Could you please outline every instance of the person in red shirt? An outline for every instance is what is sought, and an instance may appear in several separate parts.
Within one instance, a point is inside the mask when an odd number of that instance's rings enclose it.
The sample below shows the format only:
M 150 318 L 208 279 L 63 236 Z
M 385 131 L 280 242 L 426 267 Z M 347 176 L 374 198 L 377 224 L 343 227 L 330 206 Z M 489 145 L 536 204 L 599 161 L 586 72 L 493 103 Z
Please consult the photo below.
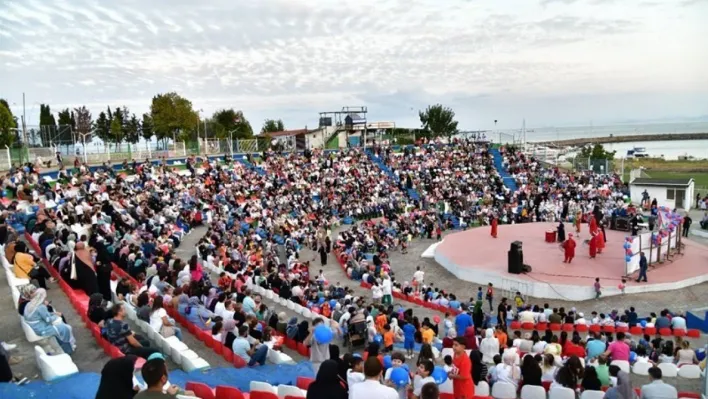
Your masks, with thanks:
M 581 339 L 577 335 L 573 337 L 572 341 L 567 341 L 563 349 L 562 354 L 565 357 L 569 357 L 574 355 L 580 358 L 586 358 L 586 351 L 584 347 L 580 345 Z
M 498 228 L 498 220 L 496 216 L 492 216 L 491 225 L 491 235 L 493 238 L 497 238 Z
M 564 263 L 571 263 L 571 262 L 575 255 L 575 251 L 576 245 L 575 241 L 573 239 L 573 234 L 569 234 L 567 240 L 563 242 L 562 247 L 564 250 Z
M 465 352 L 466 346 L 466 340 L 462 337 L 458 337 L 454 339 L 453 348 L 454 353 L 453 362 L 454 368 L 448 373 L 448 377 L 453 380 L 453 395 L 455 399 L 471 399 L 474 397 L 475 389 L 474 383 L 472 379 L 472 364 L 470 359 Z

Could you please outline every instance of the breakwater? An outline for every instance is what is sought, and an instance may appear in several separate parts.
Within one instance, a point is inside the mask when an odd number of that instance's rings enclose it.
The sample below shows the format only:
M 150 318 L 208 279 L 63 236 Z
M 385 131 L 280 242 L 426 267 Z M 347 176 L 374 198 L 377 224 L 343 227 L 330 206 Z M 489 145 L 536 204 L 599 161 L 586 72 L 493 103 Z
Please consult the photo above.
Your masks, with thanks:
M 708 133 L 668 133 L 666 134 L 649 134 L 627 135 L 612 135 L 601 137 L 582 138 L 554 140 L 537 142 L 538 144 L 558 146 L 584 146 L 590 144 L 603 144 L 614 143 L 637 142 L 662 141 L 689 140 L 708 140 Z

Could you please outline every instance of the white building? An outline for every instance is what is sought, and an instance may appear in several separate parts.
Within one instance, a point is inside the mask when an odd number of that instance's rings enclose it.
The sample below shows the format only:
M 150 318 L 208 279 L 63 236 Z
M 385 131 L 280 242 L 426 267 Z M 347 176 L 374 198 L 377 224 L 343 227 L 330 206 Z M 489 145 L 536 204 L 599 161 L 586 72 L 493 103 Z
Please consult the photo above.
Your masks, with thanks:
M 658 206 L 665 206 L 671 209 L 680 209 L 689 210 L 693 205 L 693 201 L 695 196 L 694 189 L 694 181 L 692 178 L 688 179 L 667 179 L 645 178 L 635 178 L 630 183 L 630 194 L 632 202 L 638 204 L 642 203 L 644 190 L 648 193 L 650 200 L 656 199 Z

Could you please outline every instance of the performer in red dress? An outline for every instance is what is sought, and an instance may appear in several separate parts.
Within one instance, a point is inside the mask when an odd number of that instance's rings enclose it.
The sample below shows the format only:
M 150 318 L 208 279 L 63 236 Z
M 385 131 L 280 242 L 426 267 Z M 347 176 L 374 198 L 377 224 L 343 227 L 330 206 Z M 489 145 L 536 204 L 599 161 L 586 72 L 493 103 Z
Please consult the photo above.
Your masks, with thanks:
M 605 245 L 604 240 L 602 233 L 598 227 L 596 219 L 594 216 L 590 216 L 589 225 L 589 229 L 591 236 L 591 247 L 592 249 L 592 243 L 593 241 L 595 246 L 596 254 L 601 254 L 603 249 Z M 591 258 L 595 258 L 591 248 L 591 254 Z
M 562 247 L 564 250 L 565 260 L 564 258 L 564 263 L 571 263 L 571 262 L 575 255 L 576 242 L 573 239 L 573 234 L 569 234 L 567 240 L 563 242 Z
M 492 216 L 491 225 L 491 235 L 493 238 L 497 238 L 498 223 L 498 219 L 494 216 Z
M 597 241 L 598 235 L 595 233 L 594 235 L 591 231 L 591 236 L 589 240 L 589 254 L 591 259 L 595 259 L 597 252 Z

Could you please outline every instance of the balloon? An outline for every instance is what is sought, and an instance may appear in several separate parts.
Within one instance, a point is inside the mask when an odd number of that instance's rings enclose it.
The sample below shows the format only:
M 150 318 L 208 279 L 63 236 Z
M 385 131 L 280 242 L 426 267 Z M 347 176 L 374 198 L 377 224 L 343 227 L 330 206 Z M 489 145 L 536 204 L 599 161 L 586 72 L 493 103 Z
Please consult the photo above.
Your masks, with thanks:
M 316 326 L 314 332 L 314 337 L 316 341 L 320 344 L 327 344 L 332 341 L 333 337 L 333 333 L 328 327 L 323 324 Z
M 437 324 L 439 324 L 441 321 L 440 317 L 437 315 L 436 315 L 433 317 L 433 321 Z
M 336 307 L 337 301 L 334 299 L 333 299 L 329 301 L 329 304 L 332 309 L 334 309 Z
M 376 334 L 374 338 L 374 342 L 381 344 L 383 342 L 383 338 L 381 334 Z
M 439 385 L 444 383 L 447 379 L 447 372 L 440 366 L 435 366 L 433 371 L 431 375 L 435 381 L 435 383 Z
M 627 249 L 626 251 L 626 255 L 629 256 L 631 256 L 633 254 L 631 249 Z
M 625 257 L 626 262 L 630 262 L 632 258 L 632 256 L 628 255 Z
M 392 369 L 390 376 L 390 380 L 398 387 L 403 387 L 410 383 L 410 377 L 408 371 L 402 367 L 397 367 Z
M 392 359 L 390 355 L 386 355 L 383 359 L 383 365 L 385 369 L 391 368 L 392 366 Z
M 318 302 L 319 304 L 323 304 L 325 302 L 325 298 L 324 297 L 320 297 Z
M 623 249 L 629 249 L 631 248 L 631 244 L 628 242 L 626 242 L 623 247 L 625 248 Z
M 633 351 L 630 352 L 629 361 L 630 363 L 634 363 L 635 362 L 637 358 L 637 354 Z
M 640 323 L 641 327 L 644 328 L 646 327 L 647 323 L 647 321 L 645 320 L 641 320 Z
M 705 359 L 706 355 L 705 349 L 704 348 L 700 348 L 695 350 L 696 357 L 699 362 L 701 362 Z

